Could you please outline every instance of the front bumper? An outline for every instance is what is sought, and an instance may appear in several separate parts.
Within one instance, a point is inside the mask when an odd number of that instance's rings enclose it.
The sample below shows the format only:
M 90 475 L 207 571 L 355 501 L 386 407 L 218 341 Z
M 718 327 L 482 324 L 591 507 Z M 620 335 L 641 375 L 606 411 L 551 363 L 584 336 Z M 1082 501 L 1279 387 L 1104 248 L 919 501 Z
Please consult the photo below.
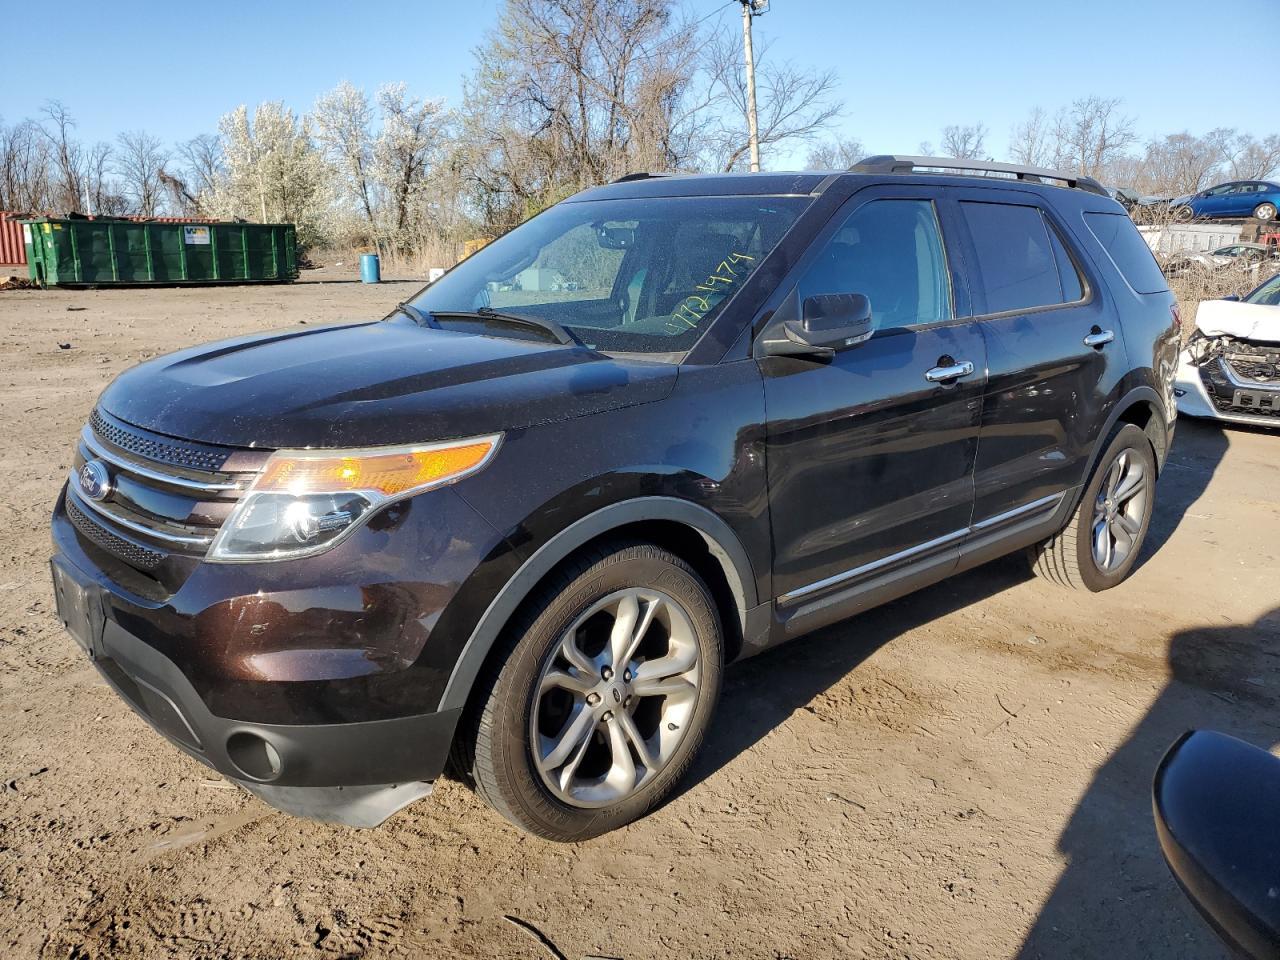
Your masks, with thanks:
M 1252 425 L 1280 428 L 1280 415 L 1251 413 L 1233 406 L 1229 398 L 1235 387 L 1244 387 L 1259 393 L 1275 395 L 1277 407 L 1280 410 L 1280 388 L 1273 389 L 1263 384 L 1231 382 L 1229 371 L 1210 369 L 1206 377 L 1205 366 L 1221 364 L 1216 358 L 1203 365 L 1195 364 L 1184 350 L 1180 356 L 1174 388 L 1178 412 L 1184 415 Z
M 112 558 L 73 525 L 61 497 L 53 517 L 53 578 L 60 616 L 104 678 L 139 715 L 180 749 L 286 812 L 359 826 L 373 826 L 412 800 L 427 794 L 446 762 L 460 710 L 439 710 L 439 701 L 468 630 L 471 602 L 457 590 L 500 537 L 453 493 L 440 490 L 413 502 L 394 522 L 372 526 L 336 549 L 313 559 L 266 564 L 199 564 L 175 594 L 146 597 L 119 582 Z
M 276 724 L 245 722 L 214 715 L 175 663 L 103 614 L 103 588 L 63 558 L 54 558 L 53 575 L 60 616 L 89 655 L 99 673 L 136 713 L 180 749 L 286 812 L 357 826 L 374 826 L 411 801 L 430 793 L 431 783 L 443 770 L 456 722 L 458 710 L 364 722 L 329 724 Z

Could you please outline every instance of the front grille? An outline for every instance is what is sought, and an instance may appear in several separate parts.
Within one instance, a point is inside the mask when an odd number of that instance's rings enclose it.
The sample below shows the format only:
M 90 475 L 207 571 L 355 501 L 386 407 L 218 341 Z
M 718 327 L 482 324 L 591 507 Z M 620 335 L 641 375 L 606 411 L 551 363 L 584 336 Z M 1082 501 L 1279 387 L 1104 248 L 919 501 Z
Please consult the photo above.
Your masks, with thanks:
M 1216 409 L 1223 413 L 1253 417 L 1263 420 L 1280 419 L 1280 406 L 1267 407 L 1238 405 L 1234 402 L 1236 393 L 1240 387 L 1233 383 L 1224 367 L 1226 360 L 1207 363 L 1199 368 L 1201 380 Z M 1280 384 L 1273 384 L 1260 383 L 1256 389 L 1260 392 L 1272 392 L 1280 400 L 1280 390 L 1267 390 L 1273 387 L 1280 387 Z
M 165 582 L 167 570 L 205 555 L 222 522 L 252 480 L 253 471 L 225 472 L 225 467 L 235 455 L 242 466 L 255 464 L 243 451 L 188 442 L 157 435 L 95 410 L 82 433 L 66 498 L 67 516 L 83 538 L 151 577 Z M 81 469 L 90 461 L 105 469 L 109 480 L 107 493 L 90 497 L 80 478 Z
M 160 437 L 116 421 L 110 421 L 96 408 L 91 415 L 90 424 L 95 434 L 102 439 L 129 453 L 159 462 L 201 471 L 216 471 L 223 467 L 231 451 Z
M 136 568 L 148 571 L 152 570 L 164 560 L 166 555 L 146 548 L 111 532 L 79 508 L 73 498 L 69 496 L 66 500 L 66 508 L 68 517 L 77 530 L 86 538 L 104 550 L 124 560 Z
M 1231 356 L 1224 359 L 1238 378 L 1270 386 L 1280 386 L 1280 363 L 1269 362 L 1265 359 L 1239 356 Z

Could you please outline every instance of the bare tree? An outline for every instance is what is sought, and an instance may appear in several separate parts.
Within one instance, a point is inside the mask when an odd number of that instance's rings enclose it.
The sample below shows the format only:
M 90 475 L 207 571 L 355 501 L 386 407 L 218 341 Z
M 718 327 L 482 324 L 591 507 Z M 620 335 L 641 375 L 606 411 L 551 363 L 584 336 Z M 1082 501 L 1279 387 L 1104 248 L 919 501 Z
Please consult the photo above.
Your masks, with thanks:
M 1222 149 L 1227 175 L 1232 179 L 1267 179 L 1280 171 L 1280 134 L 1272 134 L 1260 140 L 1249 134 L 1239 134 L 1223 142 Z
M 1014 162 L 1025 166 L 1048 167 L 1056 162 L 1050 121 L 1043 109 L 1037 105 L 1025 120 L 1014 126 L 1010 136 L 1010 155 Z
M 1222 140 L 1232 131 L 1214 131 L 1204 137 L 1198 137 L 1184 131 L 1148 143 L 1141 161 L 1137 164 L 1136 181 L 1145 192 L 1160 195 L 1174 196 L 1196 192 L 1216 181 L 1222 159 Z
M 1053 130 L 1055 166 L 1095 178 L 1106 178 L 1108 165 L 1122 157 L 1137 140 L 1134 120 L 1120 113 L 1121 99 L 1090 96 L 1075 101 L 1056 116 Z
M 845 170 L 855 165 L 867 155 L 860 140 L 853 137 L 844 137 L 817 143 L 809 151 L 806 164 L 808 170 Z
M 637 170 L 669 170 L 687 163 L 693 123 L 689 102 L 695 48 L 692 31 L 681 30 L 675 21 L 673 0 L 506 0 L 497 24 L 477 53 L 477 69 L 468 82 L 461 126 L 467 174 L 483 217 L 502 230 L 569 192 Z
M 945 156 L 960 159 L 981 159 L 984 155 L 984 144 L 987 128 L 980 122 L 975 125 L 969 126 L 950 125 L 944 128 L 942 142 L 942 149 Z
M 50 145 L 55 178 L 50 199 L 52 204 L 64 211 L 78 210 L 85 201 L 82 166 L 85 160 L 82 149 L 72 135 L 76 123 L 62 101 L 52 100 L 47 102 L 42 109 L 45 121 L 40 128 Z
M 197 199 L 210 195 L 223 171 L 223 158 L 220 140 L 215 134 L 201 134 L 178 145 L 177 154 L 182 164 L 182 178 L 187 187 Z
M 841 109 L 834 97 L 838 79 L 834 71 L 817 72 L 788 63 L 773 64 L 768 58 L 768 46 L 762 46 L 756 54 L 758 115 L 758 138 L 762 152 L 782 144 L 811 142 L 840 115 Z M 714 93 L 711 104 L 719 115 L 712 126 L 703 128 L 707 142 L 715 145 L 713 160 L 718 168 L 727 171 L 742 168 L 749 151 L 747 124 L 747 89 L 739 41 L 734 34 L 722 33 L 704 45 L 703 56 Z
M 114 168 L 114 154 L 110 144 L 99 141 L 85 152 L 82 176 L 82 181 L 88 209 L 84 212 L 101 216 L 117 216 L 129 213 L 129 204 L 118 183 L 111 179 Z
M 47 139 L 36 123 L 25 119 L 9 128 L 0 123 L 0 209 L 15 211 L 37 211 L 49 207 L 52 202 L 49 174 L 51 158 Z
M 125 131 L 117 137 L 118 152 L 115 157 L 115 171 L 122 179 L 122 189 L 131 200 L 134 212 L 145 217 L 153 217 L 158 213 L 163 202 L 165 189 L 161 176 L 170 155 L 162 149 L 161 140 L 143 131 Z

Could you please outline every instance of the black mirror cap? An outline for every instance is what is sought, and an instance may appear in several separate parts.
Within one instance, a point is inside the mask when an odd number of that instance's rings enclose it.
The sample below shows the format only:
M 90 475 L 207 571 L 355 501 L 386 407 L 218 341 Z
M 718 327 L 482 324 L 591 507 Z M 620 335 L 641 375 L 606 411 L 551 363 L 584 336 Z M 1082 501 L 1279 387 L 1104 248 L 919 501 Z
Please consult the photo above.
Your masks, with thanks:
M 1280 759 L 1240 740 L 1214 732 L 1193 731 L 1183 735 L 1168 751 L 1157 768 L 1153 784 L 1153 805 L 1157 834 L 1166 862 L 1187 896 L 1223 940 L 1248 958 L 1280 958 Z
M 872 321 L 871 303 L 866 295 L 855 293 L 819 295 L 806 297 L 803 302 L 802 315 L 806 328 L 816 330 L 841 328 L 865 324 L 870 325 Z
M 867 341 L 875 331 L 869 298 L 861 294 L 834 294 L 806 297 L 801 306 L 802 320 L 789 319 L 776 324 L 761 340 L 760 351 L 763 356 L 802 357 L 828 363 L 836 352 Z

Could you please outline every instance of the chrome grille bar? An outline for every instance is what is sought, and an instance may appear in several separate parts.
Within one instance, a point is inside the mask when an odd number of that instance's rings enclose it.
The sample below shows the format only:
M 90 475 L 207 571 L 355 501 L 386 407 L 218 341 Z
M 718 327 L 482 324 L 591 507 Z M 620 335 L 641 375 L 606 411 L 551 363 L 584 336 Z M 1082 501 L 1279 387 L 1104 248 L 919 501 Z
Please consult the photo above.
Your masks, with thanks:
M 229 492 L 238 492 L 243 490 L 243 484 L 234 482 L 204 482 L 154 470 L 117 455 L 106 449 L 95 438 L 90 427 L 86 425 L 81 434 L 81 441 L 94 457 L 101 459 L 124 471 L 149 480 L 201 493 L 215 494 Z
M 127 519 L 97 503 L 82 496 L 78 491 L 77 476 L 73 470 L 69 478 L 68 493 L 75 498 L 76 505 L 81 508 L 90 510 L 108 521 L 133 532 L 167 543 L 182 547 L 208 548 L 212 541 L 212 536 L 194 536 L 173 534 L 158 528 Z

